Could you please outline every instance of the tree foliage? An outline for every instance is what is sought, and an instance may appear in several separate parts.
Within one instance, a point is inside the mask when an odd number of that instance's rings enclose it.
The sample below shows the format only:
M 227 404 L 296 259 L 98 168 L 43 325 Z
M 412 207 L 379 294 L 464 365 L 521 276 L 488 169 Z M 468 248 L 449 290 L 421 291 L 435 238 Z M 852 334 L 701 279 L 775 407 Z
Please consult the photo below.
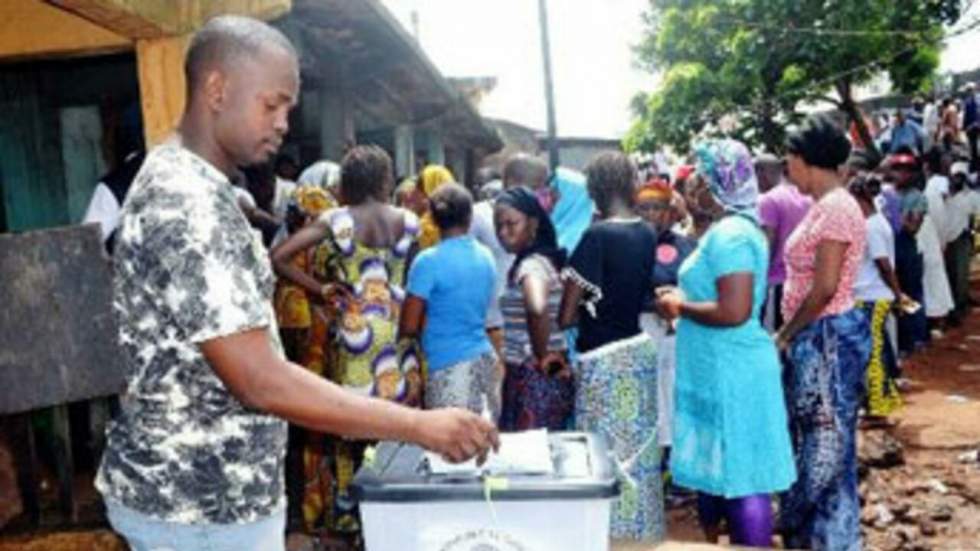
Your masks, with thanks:
M 645 105 L 634 104 L 635 123 L 623 143 L 629 150 L 647 150 L 664 143 L 684 152 L 696 135 L 730 134 L 776 152 L 782 147 L 785 126 L 801 117 L 796 107 L 805 101 L 830 101 L 854 118 L 860 118 L 852 95 L 853 87 L 887 71 L 897 91 L 911 93 L 926 90 L 937 66 L 944 26 L 959 19 L 962 0 L 652 0 L 644 17 L 646 31 L 635 51 L 640 65 L 663 76 L 660 86 L 645 97 Z

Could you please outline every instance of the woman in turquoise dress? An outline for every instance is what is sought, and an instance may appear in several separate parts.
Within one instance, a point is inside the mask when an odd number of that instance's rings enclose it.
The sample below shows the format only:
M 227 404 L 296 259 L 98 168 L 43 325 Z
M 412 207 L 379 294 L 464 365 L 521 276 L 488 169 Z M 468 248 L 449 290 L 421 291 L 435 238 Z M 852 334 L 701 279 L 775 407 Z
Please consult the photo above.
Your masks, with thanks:
M 717 541 L 722 519 L 727 521 L 732 544 L 771 547 L 773 526 L 770 494 L 788 489 L 796 478 L 781 382 L 781 370 L 775 345 L 760 323 L 759 313 L 766 295 L 766 277 L 769 255 L 766 239 L 756 220 L 757 185 L 750 154 L 744 145 L 731 139 L 701 143 L 697 148 L 697 174 L 684 191 L 690 209 L 712 215 L 713 224 L 681 267 L 679 278 L 680 288 L 659 291 L 658 306 L 667 317 L 678 318 L 674 437 L 671 467 L 675 483 L 699 491 L 699 517 L 707 539 Z

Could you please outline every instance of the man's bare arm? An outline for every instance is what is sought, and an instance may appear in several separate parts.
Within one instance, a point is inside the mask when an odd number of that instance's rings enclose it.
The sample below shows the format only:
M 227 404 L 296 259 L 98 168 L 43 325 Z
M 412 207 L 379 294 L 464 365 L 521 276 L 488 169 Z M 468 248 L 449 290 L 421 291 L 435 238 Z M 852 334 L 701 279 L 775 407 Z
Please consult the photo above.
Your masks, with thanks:
M 453 409 L 423 411 L 405 407 L 383 400 L 356 395 L 281 358 L 274 352 L 265 327 L 207 341 L 200 345 L 206 359 L 233 395 L 248 406 L 273 414 L 313 430 L 354 438 L 398 440 L 412 442 L 439 453 L 454 461 L 463 461 L 475 456 L 484 456 L 489 449 L 498 445 L 498 435 L 494 426 L 471 412 Z

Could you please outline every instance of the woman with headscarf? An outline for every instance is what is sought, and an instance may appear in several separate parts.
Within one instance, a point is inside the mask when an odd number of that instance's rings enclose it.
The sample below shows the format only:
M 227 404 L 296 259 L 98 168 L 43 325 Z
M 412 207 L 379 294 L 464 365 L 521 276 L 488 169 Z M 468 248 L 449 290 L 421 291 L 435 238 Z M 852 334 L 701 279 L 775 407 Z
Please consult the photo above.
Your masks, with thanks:
M 849 157 L 850 143 L 841 130 L 825 117 L 813 117 L 787 139 L 788 178 L 816 202 L 787 241 L 785 252 L 787 275 L 782 303 L 785 324 L 776 334 L 777 345 L 787 359 L 784 380 L 798 480 L 783 496 L 780 509 L 781 530 L 787 547 L 821 550 L 858 551 L 861 547 L 856 449 L 857 414 L 864 395 L 865 368 L 870 356 L 869 321 L 863 311 L 855 308 L 853 288 L 865 249 L 865 220 L 860 206 L 845 188 L 841 167 Z
M 420 188 L 427 202 L 431 199 L 434 193 L 443 185 L 454 181 L 453 175 L 447 168 L 440 165 L 429 165 L 424 168 L 419 176 Z M 439 228 L 432 215 L 428 210 L 422 217 L 420 224 L 420 232 L 418 242 L 420 250 L 424 250 L 438 243 L 440 239 Z
M 928 322 L 925 308 L 921 307 L 925 299 L 924 275 L 925 271 L 924 253 L 919 248 L 917 236 L 921 229 L 928 209 L 928 201 L 923 193 L 916 190 L 911 190 L 903 196 L 901 205 L 902 225 L 895 238 L 896 270 L 899 284 L 906 295 L 919 304 L 919 308 L 909 308 L 898 319 L 898 346 L 900 354 L 908 355 L 923 347 L 928 341 Z
M 694 253 L 680 266 L 680 289 L 660 290 L 657 305 L 669 318 L 678 318 L 674 438 L 671 469 L 675 483 L 699 491 L 698 508 L 701 525 L 710 541 L 717 541 L 721 520 L 727 520 L 731 544 L 770 547 L 774 530 L 770 495 L 788 489 L 796 477 L 781 383 L 781 370 L 775 346 L 760 322 L 760 311 L 765 300 L 769 257 L 768 244 L 757 217 L 758 188 L 751 155 L 742 143 L 730 139 L 704 142 L 696 146 L 696 172 L 685 188 L 685 197 L 691 208 L 710 215 L 713 220 Z
M 533 193 L 523 186 L 504 191 L 497 199 L 494 208 L 495 231 L 503 248 L 515 256 L 501 300 L 501 308 L 504 319 L 504 340 L 503 353 L 506 369 L 503 391 L 503 404 L 500 426 L 502 430 L 526 430 L 535 428 L 564 429 L 574 404 L 574 386 L 568 366 L 564 334 L 556 324 L 562 289 L 559 275 L 566 262 L 565 250 L 558 248 L 556 233 L 549 216 Z
M 321 188 L 335 196 L 340 182 L 341 168 L 339 164 L 326 160 L 321 160 L 315 162 L 302 171 L 296 183 L 301 186 L 312 186 Z
M 393 195 L 395 206 L 406 209 L 414 213 L 421 219 L 427 211 L 428 207 L 428 202 L 419 189 L 418 182 L 413 178 L 406 178 L 396 187 Z
M 621 487 L 622 493 L 612 507 L 611 532 L 613 537 L 642 540 L 660 540 L 664 534 L 661 459 L 657 430 L 657 345 L 639 326 L 639 316 L 651 297 L 657 238 L 655 230 L 634 212 L 637 170 L 627 156 L 617 152 L 600 153 L 587 167 L 587 188 L 598 209 L 601 219 L 586 230 L 563 273 L 565 284 L 558 325 L 567 328 L 577 325 L 579 331 L 577 339 L 575 425 L 577 430 L 598 432 L 610 441 L 612 453 L 620 460 L 628 482 Z

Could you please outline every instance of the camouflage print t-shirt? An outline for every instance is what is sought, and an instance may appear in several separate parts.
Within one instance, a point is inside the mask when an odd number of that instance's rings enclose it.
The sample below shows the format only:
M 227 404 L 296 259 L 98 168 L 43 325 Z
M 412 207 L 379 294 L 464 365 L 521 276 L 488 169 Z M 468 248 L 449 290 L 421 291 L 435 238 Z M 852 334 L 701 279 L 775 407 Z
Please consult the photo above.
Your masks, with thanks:
M 271 302 L 275 279 L 261 241 L 240 212 L 229 180 L 211 164 L 173 142 L 151 150 L 125 201 L 115 254 L 114 308 L 119 324 L 119 336 L 129 371 L 120 414 L 107 430 L 107 446 L 96 483 L 105 498 L 155 518 L 176 523 L 247 523 L 278 513 L 284 506 L 283 469 L 287 430 L 285 422 L 244 406 L 232 395 L 200 353 L 199 342 L 265 327 L 275 348 L 281 353 Z

